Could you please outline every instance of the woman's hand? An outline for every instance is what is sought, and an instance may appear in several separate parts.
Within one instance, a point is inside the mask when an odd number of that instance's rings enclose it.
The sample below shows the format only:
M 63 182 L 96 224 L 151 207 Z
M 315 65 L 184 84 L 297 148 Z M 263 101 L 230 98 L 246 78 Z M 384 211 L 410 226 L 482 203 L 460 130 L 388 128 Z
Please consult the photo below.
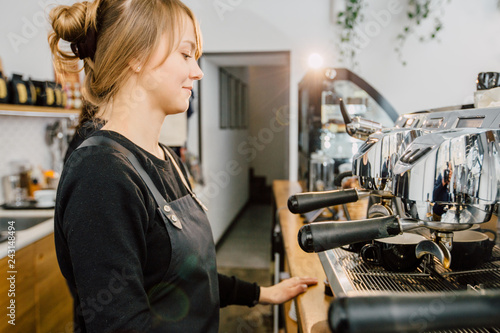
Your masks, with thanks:
M 260 287 L 260 293 L 259 304 L 280 304 L 285 302 L 306 291 L 309 285 L 314 285 L 318 282 L 317 278 L 307 277 L 295 277 L 284 280 L 275 285 L 268 287 Z

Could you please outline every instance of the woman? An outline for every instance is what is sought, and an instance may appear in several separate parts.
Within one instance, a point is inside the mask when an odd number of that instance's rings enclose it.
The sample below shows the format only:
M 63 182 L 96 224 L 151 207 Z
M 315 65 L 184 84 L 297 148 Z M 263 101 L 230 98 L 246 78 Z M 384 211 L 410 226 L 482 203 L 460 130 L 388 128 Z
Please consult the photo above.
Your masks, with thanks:
M 213 239 L 203 206 L 193 194 L 177 157 L 167 148 L 158 143 L 161 125 L 167 115 L 183 112 L 187 109 L 194 81 L 201 79 L 203 75 L 196 61 L 201 54 L 200 31 L 192 12 L 178 0 L 98 0 L 53 8 L 51 13 L 52 33 L 48 36 L 57 69 L 73 68 L 79 59 L 84 59 L 85 77 L 83 92 L 84 98 L 99 107 L 89 116 L 107 120 L 105 125 L 73 152 L 67 161 L 59 183 L 55 216 L 55 236 L 58 261 L 74 297 L 76 332 L 218 332 L 219 307 L 231 304 L 281 303 L 305 291 L 308 285 L 318 282 L 313 278 L 293 278 L 267 288 L 217 274 Z M 71 43 L 72 53 L 62 50 L 59 45 L 61 39 Z

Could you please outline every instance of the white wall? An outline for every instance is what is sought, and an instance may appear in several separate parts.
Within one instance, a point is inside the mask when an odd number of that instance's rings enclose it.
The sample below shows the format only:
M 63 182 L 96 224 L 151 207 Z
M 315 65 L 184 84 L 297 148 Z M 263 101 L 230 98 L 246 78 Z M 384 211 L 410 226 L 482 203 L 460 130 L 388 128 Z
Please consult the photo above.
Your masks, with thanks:
M 0 179 L 4 176 L 13 174 L 15 170 L 13 170 L 10 164 L 13 161 L 26 161 L 34 168 L 40 167 L 44 170 L 54 169 L 52 151 L 46 143 L 45 138 L 47 125 L 51 125 L 59 119 L 53 118 L 37 118 L 0 115 Z M 4 202 L 4 194 L 0 184 L 0 204 Z
M 288 141 L 289 83 L 289 67 L 283 66 L 254 66 L 249 68 L 249 136 L 254 139 L 246 143 L 244 147 L 251 161 L 250 165 L 254 170 L 256 176 L 265 176 L 267 184 L 271 185 L 274 179 L 288 179 Z
M 496 0 L 477 1 L 453 0 L 444 7 L 443 22 L 443 30 L 438 36 L 439 41 L 425 43 L 419 42 L 414 36 L 403 51 L 408 66 L 402 66 L 398 61 L 394 48 L 394 38 L 402 26 L 401 21 L 404 13 L 390 16 L 387 27 L 380 29 L 380 34 L 373 37 L 361 52 L 359 57 L 361 74 L 385 96 L 399 112 L 404 113 L 429 108 L 471 103 L 478 72 L 486 71 L 500 71 L 500 44 L 497 37 L 500 33 L 500 9 Z M 377 24 L 376 14 L 388 9 L 384 2 L 379 0 L 371 6 L 363 30 Z
M 2 33 L 0 36 L 0 58 L 2 58 L 5 72 L 9 77 L 13 73 L 18 73 L 28 75 L 35 79 L 46 80 L 54 80 L 54 74 L 49 46 L 47 40 L 49 30 L 48 15 L 51 8 L 56 4 L 69 4 L 75 2 L 71 0 L 27 0 L 25 1 L 4 1 L 2 9 L 0 12 L 0 26 Z
M 469 1 L 465 0 L 454 0 L 448 3 L 443 17 L 444 29 L 440 37 L 443 42 L 423 44 L 410 39 L 404 53 L 409 65 L 402 66 L 394 52 L 396 37 L 400 30 L 405 11 L 403 6 L 397 15 L 392 15 L 387 22 L 379 23 L 374 15 L 387 8 L 390 0 L 373 0 L 368 2 L 364 25 L 360 27 L 362 31 L 368 27 L 372 28 L 378 23 L 381 27 L 378 33 L 369 38 L 369 42 L 359 53 L 359 66 L 355 71 L 388 99 L 398 112 L 403 113 L 434 107 L 470 103 L 477 73 L 481 71 L 500 71 L 500 44 L 497 40 L 500 30 L 500 11 L 497 7 L 498 0 Z M 307 70 L 307 56 L 313 52 L 320 52 L 326 55 L 325 65 L 341 67 L 335 46 L 338 28 L 330 23 L 330 1 L 309 1 L 266 0 L 238 1 L 220 0 L 214 1 L 185 0 L 199 18 L 204 37 L 204 46 L 206 52 L 291 51 L 290 96 L 290 106 L 291 116 L 297 118 L 297 85 Z M 297 125 L 295 121 L 290 128 L 290 179 L 296 179 L 297 161 Z M 341 0 L 332 0 L 337 6 Z
M 245 155 L 238 153 L 238 144 L 244 141 L 248 136 L 248 130 L 219 130 L 219 67 L 208 59 L 204 58 L 201 63 L 201 67 L 207 80 L 200 81 L 201 97 L 202 151 L 202 165 L 205 182 L 204 187 L 198 191 L 201 199 L 205 202 L 209 209 L 208 214 L 215 240 L 218 241 L 224 232 L 243 207 L 248 200 L 249 194 L 249 164 Z

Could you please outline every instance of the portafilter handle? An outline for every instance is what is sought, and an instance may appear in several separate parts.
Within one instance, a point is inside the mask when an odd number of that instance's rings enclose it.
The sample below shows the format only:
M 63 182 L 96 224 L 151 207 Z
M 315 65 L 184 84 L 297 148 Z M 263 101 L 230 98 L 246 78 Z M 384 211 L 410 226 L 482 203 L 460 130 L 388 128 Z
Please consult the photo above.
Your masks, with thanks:
M 299 230 L 298 237 L 299 246 L 306 252 L 310 253 L 315 252 L 320 252 L 359 242 L 368 241 L 397 235 L 403 232 L 398 216 L 391 216 L 343 222 L 322 222 L 312 223 L 305 225 Z
M 444 330 L 500 327 L 500 291 L 487 290 L 482 294 L 470 291 L 421 293 L 410 295 L 380 295 L 341 297 L 335 299 L 330 305 L 328 317 L 331 330 L 336 333 L 362 333 L 366 332 L 377 333 L 439 331 Z
M 363 197 L 370 194 L 367 192 L 359 191 L 355 189 L 348 189 L 346 190 L 336 190 L 328 191 L 308 192 L 300 193 L 290 196 L 288 200 L 288 208 L 292 213 L 297 214 L 304 213 L 318 209 L 347 203 L 354 202 Z

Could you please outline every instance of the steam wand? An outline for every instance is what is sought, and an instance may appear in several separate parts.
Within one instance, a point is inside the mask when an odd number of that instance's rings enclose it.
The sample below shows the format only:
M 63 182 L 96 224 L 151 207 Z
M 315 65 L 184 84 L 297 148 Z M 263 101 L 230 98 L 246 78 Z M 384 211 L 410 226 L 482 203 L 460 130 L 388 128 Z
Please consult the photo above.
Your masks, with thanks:
M 349 135 L 353 137 L 361 140 L 365 140 L 372 134 L 379 131 L 383 128 L 381 124 L 358 116 L 351 118 L 348 111 L 346 106 L 342 98 L 339 98 L 340 110 L 346 126 L 346 131 Z

